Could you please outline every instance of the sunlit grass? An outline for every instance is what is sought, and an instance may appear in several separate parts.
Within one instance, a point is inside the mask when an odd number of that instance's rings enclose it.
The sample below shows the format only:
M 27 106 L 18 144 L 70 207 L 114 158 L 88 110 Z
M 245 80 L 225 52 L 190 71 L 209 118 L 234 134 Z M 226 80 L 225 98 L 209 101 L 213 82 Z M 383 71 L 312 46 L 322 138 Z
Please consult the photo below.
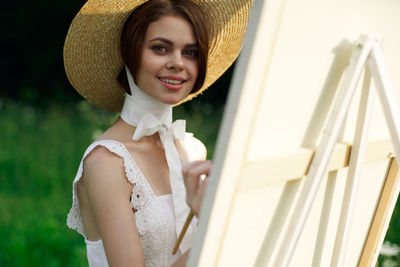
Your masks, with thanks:
M 20 106 L 12 102 L 7 102 L 1 104 L 0 113 L 0 203 L 0 266 L 87 266 L 84 244 L 79 236 L 65 227 L 65 217 L 71 204 L 71 183 L 80 155 L 90 140 L 91 125 L 85 124 L 85 118 L 76 117 L 76 111 L 58 108 L 54 108 L 47 111 L 41 111 L 28 107 Z

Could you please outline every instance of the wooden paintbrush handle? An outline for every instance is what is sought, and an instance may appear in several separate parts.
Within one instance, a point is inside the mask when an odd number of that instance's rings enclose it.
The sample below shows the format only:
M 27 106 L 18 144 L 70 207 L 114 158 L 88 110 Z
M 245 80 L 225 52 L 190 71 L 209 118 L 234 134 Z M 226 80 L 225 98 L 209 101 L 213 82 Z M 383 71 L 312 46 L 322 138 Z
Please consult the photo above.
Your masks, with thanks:
M 190 211 L 183 227 L 180 233 L 175 245 L 173 249 L 172 254 L 175 255 L 185 234 L 189 226 L 194 215 L 194 213 L 191 209 Z

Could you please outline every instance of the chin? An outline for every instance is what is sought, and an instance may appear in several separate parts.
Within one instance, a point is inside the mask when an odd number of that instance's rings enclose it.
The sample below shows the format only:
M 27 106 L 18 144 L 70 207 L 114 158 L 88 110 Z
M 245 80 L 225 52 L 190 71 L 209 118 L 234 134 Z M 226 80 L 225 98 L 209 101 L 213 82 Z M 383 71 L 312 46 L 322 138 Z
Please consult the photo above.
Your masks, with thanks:
M 174 105 L 180 102 L 187 97 L 188 93 L 187 95 L 185 94 L 184 96 L 180 95 L 181 96 L 177 95 L 171 95 L 167 96 L 162 99 L 160 99 L 160 101 L 166 104 L 173 105 Z
M 178 103 L 182 100 L 184 100 L 182 99 L 184 98 L 180 99 L 168 98 L 170 99 L 166 99 L 162 101 L 164 103 L 170 105 L 174 105 Z

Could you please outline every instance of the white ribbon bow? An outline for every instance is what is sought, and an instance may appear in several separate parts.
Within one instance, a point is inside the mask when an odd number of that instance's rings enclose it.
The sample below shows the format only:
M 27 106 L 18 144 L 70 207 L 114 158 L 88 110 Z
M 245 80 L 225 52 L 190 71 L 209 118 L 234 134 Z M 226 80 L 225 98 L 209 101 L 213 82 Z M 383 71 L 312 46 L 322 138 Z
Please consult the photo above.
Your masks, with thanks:
M 152 113 L 148 113 L 140 120 L 134 133 L 133 140 L 138 141 L 141 137 L 153 135 L 154 133 L 158 132 L 161 134 L 167 134 L 171 135 L 177 139 L 184 139 L 185 135 L 185 120 L 178 120 L 174 122 L 171 126 L 165 125 L 167 124 L 160 122 Z

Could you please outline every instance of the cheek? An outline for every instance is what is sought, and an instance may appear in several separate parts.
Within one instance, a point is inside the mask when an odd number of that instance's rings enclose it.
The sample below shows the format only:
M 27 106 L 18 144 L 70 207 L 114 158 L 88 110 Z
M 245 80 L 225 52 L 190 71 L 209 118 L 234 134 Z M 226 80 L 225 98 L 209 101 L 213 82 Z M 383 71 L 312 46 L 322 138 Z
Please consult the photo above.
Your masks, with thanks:
M 194 81 L 197 80 L 199 69 L 199 67 L 197 61 L 192 61 L 188 62 L 186 66 L 187 66 L 187 69 L 190 74 L 191 77 Z
M 145 60 L 144 60 L 140 66 L 140 68 L 144 74 L 148 75 L 153 73 L 151 72 L 153 72 L 155 68 L 154 67 L 155 64 L 152 59 L 148 57 L 144 57 Z
M 163 58 L 155 56 L 152 52 L 148 51 L 147 52 L 145 51 L 142 55 L 142 61 L 140 65 L 140 68 L 145 72 L 149 74 L 154 74 L 154 72 L 157 72 L 163 64 L 162 59 Z

